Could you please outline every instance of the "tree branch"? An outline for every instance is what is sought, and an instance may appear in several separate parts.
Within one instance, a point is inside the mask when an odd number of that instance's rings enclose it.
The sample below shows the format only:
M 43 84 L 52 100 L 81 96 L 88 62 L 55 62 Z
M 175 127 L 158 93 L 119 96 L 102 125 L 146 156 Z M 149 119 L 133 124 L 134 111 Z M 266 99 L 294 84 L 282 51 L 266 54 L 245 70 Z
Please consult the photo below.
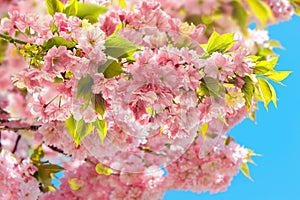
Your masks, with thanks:
M 14 154 L 16 152 L 18 145 L 19 142 L 21 138 L 21 135 L 18 135 L 17 139 L 16 139 L 14 148 L 12 152 Z
M 39 129 L 38 128 L 42 127 L 40 125 L 34 126 L 36 125 L 30 125 L 32 126 L 22 127 L 14 127 L 4 126 L 0 126 L 0 131 L 3 130 L 5 130 L 17 132 L 21 130 L 35 131 Z
M 1 130 L 0 133 L 0 151 L 2 149 L 1 136 Z
M 158 156 L 166 156 L 166 154 L 162 153 L 160 153 L 153 151 L 149 149 L 144 148 L 140 146 L 137 148 L 139 149 L 147 153 L 148 153 Z
M 1 38 L 9 42 L 9 43 L 18 44 L 27 44 L 27 42 L 13 38 L 11 36 L 3 34 L 0 33 L 0 38 Z
M 66 154 L 63 150 L 62 150 L 58 148 L 53 145 L 48 145 L 49 148 L 54 151 L 64 155 L 67 156 L 73 156 L 71 155 Z

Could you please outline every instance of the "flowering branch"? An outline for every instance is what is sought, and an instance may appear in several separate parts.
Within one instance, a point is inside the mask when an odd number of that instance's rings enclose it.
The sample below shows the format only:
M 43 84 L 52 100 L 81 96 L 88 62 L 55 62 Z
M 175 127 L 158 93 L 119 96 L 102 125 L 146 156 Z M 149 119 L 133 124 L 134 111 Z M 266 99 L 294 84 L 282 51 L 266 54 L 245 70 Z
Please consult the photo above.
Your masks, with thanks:
M 17 39 L 11 37 L 7 35 L 3 34 L 0 33 L 0 38 L 1 38 L 11 43 L 16 44 L 27 44 L 27 42 Z

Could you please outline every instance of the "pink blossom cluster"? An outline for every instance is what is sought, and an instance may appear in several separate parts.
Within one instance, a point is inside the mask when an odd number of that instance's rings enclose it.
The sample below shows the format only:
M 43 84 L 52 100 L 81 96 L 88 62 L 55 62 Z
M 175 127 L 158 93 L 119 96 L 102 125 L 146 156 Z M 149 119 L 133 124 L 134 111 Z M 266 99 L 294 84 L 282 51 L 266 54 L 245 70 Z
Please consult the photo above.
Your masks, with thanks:
M 119 200 L 124 199 L 128 200 L 133 199 L 160 199 L 163 195 L 165 193 L 163 183 L 165 177 L 162 176 L 164 172 L 161 169 L 153 167 L 147 169 L 141 173 L 129 173 L 113 174 L 109 176 L 96 174 L 93 165 L 88 163 L 84 163 L 74 167 L 70 167 L 70 169 L 61 180 L 60 190 L 54 193 L 49 194 L 45 194 L 39 198 L 42 199 L 58 199 L 56 200 L 65 199 L 104 199 L 102 200 L 114 199 Z
M 164 10 L 173 17 L 177 17 L 197 24 L 202 23 L 207 24 L 207 26 L 219 32 L 231 32 L 240 31 L 240 27 L 241 23 L 237 21 L 242 17 L 235 14 L 240 11 L 247 13 L 252 13 L 248 20 L 247 24 L 254 22 L 258 22 L 257 16 L 253 14 L 249 6 L 247 1 L 220 0 L 205 0 L 201 1 L 193 0 L 182 1 L 170 0 L 159 0 Z M 294 13 L 294 9 L 292 4 L 287 0 L 263 0 L 271 11 L 276 21 L 281 21 L 290 19 Z M 268 23 L 274 23 L 274 20 L 269 19 Z
M 238 172 L 242 164 L 248 153 L 246 149 L 240 146 L 233 141 L 225 145 L 223 140 L 216 141 L 216 139 L 205 141 L 198 139 L 191 146 L 181 157 L 167 167 L 168 175 L 166 179 L 166 185 L 170 185 L 170 189 L 183 190 L 190 190 L 194 192 L 200 193 L 208 191 L 214 193 L 226 191 L 232 179 Z
M 250 30 L 247 37 L 239 31 L 234 34 L 221 35 L 214 33 L 213 37 L 226 38 L 227 42 L 215 45 L 208 36 L 211 23 L 204 20 L 205 24 L 193 25 L 181 20 L 190 15 L 211 16 L 221 8 L 222 16 L 214 21 L 214 26 L 223 25 L 222 33 L 241 29 L 237 24 L 233 23 L 231 1 L 192 1 L 130 1 L 119 6 L 105 0 L 79 1 L 81 6 L 88 5 L 99 10 L 106 8 L 106 12 L 92 19 L 65 12 L 72 1 L 59 1 L 64 8 L 51 15 L 46 13 L 46 7 L 50 11 L 49 5 L 33 0 L 23 1 L 9 4 L 7 17 L 2 18 L 0 22 L 0 38 L 8 42 L 0 45 L 4 50 L 3 61 L 0 56 L 0 199 L 161 199 L 166 191 L 171 189 L 191 190 L 199 193 L 209 191 L 213 193 L 225 191 L 249 156 L 249 150 L 236 143 L 228 134 L 231 128 L 255 111 L 257 102 L 254 93 L 254 88 L 258 83 L 255 71 L 256 61 L 260 59 L 269 59 L 270 55 L 264 56 L 259 55 L 262 49 L 272 50 L 267 32 L 259 30 Z M 58 164 L 52 170 L 57 173 L 62 165 L 65 171 L 57 191 L 43 194 L 39 191 L 39 186 L 47 187 L 49 180 L 35 173 L 46 162 L 45 157 Z M 268 2 L 277 19 L 287 19 L 293 10 L 285 3 L 280 4 Z M 186 11 L 183 17 L 177 12 L 182 8 Z M 99 163 L 103 171 L 96 170 Z M 212 53 L 209 48 L 214 45 Z M 36 146 L 43 146 L 41 150 Z
M 285 0 L 264 0 L 269 6 L 271 9 L 275 18 L 279 20 L 288 20 L 293 15 L 294 11 L 293 7 L 290 2 L 291 1 Z
M 12 200 L 17 199 L 21 199 L 28 200 L 37 199 L 41 193 L 39 189 L 39 184 L 37 180 L 32 176 L 36 170 L 34 166 L 30 164 L 28 160 L 24 160 L 20 163 L 14 156 L 12 153 L 3 149 L 0 152 L 0 176 L 1 180 L 0 195 L 0 199 Z

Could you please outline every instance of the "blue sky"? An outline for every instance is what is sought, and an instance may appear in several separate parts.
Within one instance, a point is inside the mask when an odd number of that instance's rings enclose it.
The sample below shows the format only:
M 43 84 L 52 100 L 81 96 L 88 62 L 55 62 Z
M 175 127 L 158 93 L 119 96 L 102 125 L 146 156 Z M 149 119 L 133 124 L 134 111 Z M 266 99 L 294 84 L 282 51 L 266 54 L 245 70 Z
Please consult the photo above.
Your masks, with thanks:
M 198 194 L 190 192 L 180 191 L 170 191 L 166 193 L 164 200 L 174 200 L 178 199 L 199 200 L 201 199 L 210 200 L 292 200 L 299 199 L 300 193 L 300 96 L 300 18 L 294 16 L 292 20 L 268 27 L 272 39 L 279 40 L 286 49 L 277 51 L 280 55 L 279 62 L 276 69 L 281 70 L 292 70 L 293 72 L 289 78 L 284 81 L 285 87 L 275 84 L 274 85 L 277 92 L 278 102 L 278 107 L 277 111 L 271 104 L 268 113 L 261 103 L 257 115 L 257 125 L 247 119 L 237 126 L 233 128 L 229 134 L 233 136 L 237 142 L 253 150 L 257 153 L 264 155 L 253 159 L 258 166 L 250 165 L 250 172 L 254 182 L 250 181 L 240 173 L 234 179 L 226 192 L 212 195 L 208 193 Z

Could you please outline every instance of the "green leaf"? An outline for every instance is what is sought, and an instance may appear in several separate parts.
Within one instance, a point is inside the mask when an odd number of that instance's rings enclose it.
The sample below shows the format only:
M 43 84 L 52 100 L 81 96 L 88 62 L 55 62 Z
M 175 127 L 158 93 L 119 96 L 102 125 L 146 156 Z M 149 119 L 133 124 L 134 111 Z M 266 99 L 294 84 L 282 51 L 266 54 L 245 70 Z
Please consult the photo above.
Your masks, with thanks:
M 243 80 L 245 81 L 245 83 L 242 88 L 242 92 L 244 93 L 244 96 L 246 103 L 247 106 L 249 109 L 252 103 L 252 99 L 254 95 L 255 89 L 255 88 L 254 84 L 252 80 L 249 76 L 245 76 Z
M 30 157 L 31 163 L 37 166 L 40 164 L 40 160 L 44 157 L 44 153 L 42 148 L 42 144 L 41 144 L 35 149 L 34 150 L 31 156 Z
M 74 119 L 73 115 L 71 115 L 69 119 L 66 120 L 65 124 L 68 131 L 70 135 L 74 138 L 74 142 L 76 146 L 77 148 L 84 137 L 85 137 L 94 131 L 94 127 L 92 123 L 87 123 L 82 119 L 78 121 Z
M 78 182 L 78 178 L 72 178 L 68 180 L 69 186 L 71 189 L 71 190 L 76 191 L 80 189 L 81 187 L 80 183 Z
M 224 143 L 227 147 L 231 142 L 235 142 L 235 139 L 233 137 L 229 136 L 224 140 Z
M 107 10 L 108 9 L 104 6 L 101 6 L 96 4 L 86 3 L 78 3 L 78 11 L 76 16 L 80 18 L 81 19 L 88 19 L 90 23 L 96 23 L 98 21 L 98 17 L 100 14 L 104 14 Z
M 268 21 L 268 20 L 275 21 L 275 19 L 272 12 L 270 8 L 264 1 L 258 0 L 246 0 L 247 3 L 255 15 L 259 20 L 262 25 L 262 26 L 266 26 Z
M 4 60 L 6 55 L 6 50 L 8 42 L 5 40 L 1 40 L 0 38 L 0 66 L 1 64 Z
M 105 41 L 105 48 L 104 52 L 108 55 L 114 58 L 118 59 L 123 58 L 127 58 L 139 49 L 139 47 L 128 40 L 116 34 L 109 36 Z
M 276 93 L 275 96 L 272 90 L 273 87 L 264 79 L 260 78 L 257 78 L 259 86 L 259 88 L 260 96 L 261 96 L 264 103 L 265 108 L 268 112 L 268 105 L 272 99 L 273 101 L 274 97 L 276 100 Z M 276 102 L 274 105 L 276 106 Z
M 93 78 L 91 76 L 87 75 L 87 76 L 80 79 L 77 86 L 77 91 L 76 98 L 78 99 L 82 97 L 84 100 L 86 106 L 88 105 L 90 100 L 91 100 L 92 96 L 92 87 L 94 83 Z
M 213 32 L 208 41 L 207 45 L 205 45 L 203 46 L 208 54 L 212 54 L 214 52 L 220 52 L 222 53 L 227 51 L 233 46 L 234 42 L 234 34 L 232 34 L 230 33 L 221 35 L 216 32 Z
M 270 71 L 270 69 L 264 66 L 255 66 L 257 67 L 253 68 L 253 73 L 259 75 L 263 75 Z
M 105 100 L 102 95 L 103 94 L 97 94 L 93 95 L 93 97 L 91 101 L 92 103 L 92 105 L 95 111 L 101 115 L 103 118 L 106 108 L 106 104 Z
M 44 154 L 42 146 L 42 144 L 40 144 L 33 152 L 30 157 L 31 164 L 35 165 L 37 168 L 38 169 L 33 176 L 41 183 L 40 187 L 43 192 L 52 192 L 56 190 L 56 189 L 52 183 L 52 179 L 55 178 L 54 174 L 63 170 L 64 168 L 61 167 L 57 165 L 49 163 L 49 161 L 43 161 Z
M 290 1 L 293 6 L 295 14 L 299 16 L 300 14 L 300 1 L 298 0 L 290 0 Z
M 68 48 L 73 48 L 77 45 L 76 44 L 65 39 L 61 37 L 57 36 L 55 37 L 54 37 L 50 39 L 46 42 L 44 44 L 44 48 L 47 50 L 51 49 L 54 46 L 58 47 L 61 46 L 66 46 Z
M 118 5 L 122 8 L 127 8 L 127 5 L 125 0 L 118 0 Z
M 261 154 L 257 154 L 252 151 L 251 149 L 247 149 L 248 153 L 247 152 L 247 156 L 244 160 L 244 162 L 248 162 L 252 164 L 256 164 L 255 163 L 251 157 L 254 156 L 261 156 Z
M 278 61 L 278 58 L 280 57 L 276 56 L 274 57 L 270 58 L 272 59 L 264 60 L 260 60 L 256 62 L 256 67 L 254 69 L 258 67 L 262 67 L 270 70 L 274 69 L 274 68 L 276 65 Z
M 112 172 L 112 170 L 104 165 L 100 163 L 98 163 L 95 168 L 96 172 L 101 175 L 105 175 L 109 176 Z
M 275 48 L 279 48 L 284 49 L 284 48 L 279 41 L 275 40 L 269 40 L 268 42 L 271 47 Z
M 53 191 L 54 190 L 55 192 L 55 188 L 53 184 L 52 183 L 52 179 L 55 173 L 59 172 L 65 169 L 57 165 L 53 164 L 46 164 L 48 165 L 43 165 L 38 167 L 38 170 L 36 174 L 35 175 L 40 183 L 42 183 L 43 192 Z
M 111 78 L 119 75 L 124 72 L 121 66 L 118 62 L 114 60 L 108 59 L 104 64 L 99 66 L 98 71 L 99 73 L 103 73 L 105 78 Z
M 76 0 L 70 0 L 67 7 L 65 8 L 64 13 L 68 16 L 76 16 L 78 12 L 78 1 Z
M 53 16 L 55 13 L 59 12 L 63 12 L 64 6 L 64 5 L 61 1 L 57 0 L 46 0 L 46 4 L 47 10 L 48 13 Z
M 205 83 L 203 82 L 201 82 L 200 85 L 199 89 L 197 91 L 197 95 L 200 101 L 201 100 L 206 96 L 209 96 L 210 94 L 208 89 Z
M 248 163 L 243 163 L 241 169 L 242 173 L 249 179 L 252 181 L 253 181 L 253 180 L 250 175 L 249 168 L 247 164 Z
M 104 144 L 104 140 L 107 134 L 107 124 L 105 119 L 101 120 L 99 120 L 98 117 L 94 123 L 94 125 L 98 133 L 98 135 L 102 143 L 103 144 Z
M 224 97 L 225 91 L 225 89 L 223 85 L 213 78 L 211 77 L 204 77 L 203 79 L 208 91 L 209 91 L 209 96 L 214 96 L 215 98 L 222 97 L 220 98 Z
M 203 139 L 206 140 L 206 135 L 208 128 L 208 123 L 206 123 L 202 124 L 202 126 L 200 128 L 200 129 L 202 133 Z
M 276 109 L 277 107 L 277 97 L 276 92 L 274 88 L 270 83 L 266 81 L 271 91 L 272 97 L 271 99 L 275 107 Z
M 264 75 L 264 76 L 273 81 L 279 83 L 283 80 L 287 78 L 292 72 L 293 71 L 277 71 L 273 70 L 273 71 L 266 72 Z
M 241 28 L 244 34 L 245 33 L 247 32 L 248 19 L 248 16 L 246 11 L 243 5 L 238 1 L 233 1 L 230 3 L 233 8 L 232 14 L 234 19 L 238 22 L 237 23 Z

